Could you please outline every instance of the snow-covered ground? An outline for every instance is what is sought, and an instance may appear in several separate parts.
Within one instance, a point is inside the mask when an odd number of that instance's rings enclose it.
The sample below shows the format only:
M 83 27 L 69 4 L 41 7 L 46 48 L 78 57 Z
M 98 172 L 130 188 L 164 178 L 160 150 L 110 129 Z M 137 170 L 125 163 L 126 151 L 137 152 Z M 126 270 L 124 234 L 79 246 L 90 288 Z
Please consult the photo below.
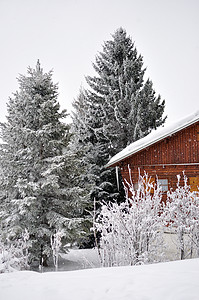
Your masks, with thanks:
M 99 264 L 95 251 L 77 251 L 70 252 L 64 265 L 62 259 L 61 269 L 73 269 L 78 267 L 89 267 L 89 264 L 92 269 L 69 271 L 39 273 L 30 271 L 25 271 L 3 274 L 0 275 L 0 299 L 3 300 L 99 300 L 155 300 L 195 300 L 199 299 L 199 259 L 195 259 L 140 266 L 107 268 L 92 268 Z
M 97 249 L 72 249 L 66 254 L 62 253 L 59 258 L 58 271 L 69 271 L 92 268 L 96 268 L 100 267 L 100 261 Z M 54 271 L 55 269 L 51 263 L 51 267 L 45 268 L 44 267 L 44 272 Z

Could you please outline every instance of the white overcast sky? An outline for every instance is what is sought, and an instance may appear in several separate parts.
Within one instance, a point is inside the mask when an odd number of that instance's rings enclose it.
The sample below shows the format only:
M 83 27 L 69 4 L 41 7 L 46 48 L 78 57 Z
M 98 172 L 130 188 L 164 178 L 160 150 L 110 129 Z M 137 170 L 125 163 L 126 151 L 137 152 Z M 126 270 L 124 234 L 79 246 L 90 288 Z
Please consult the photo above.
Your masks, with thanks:
M 71 103 L 77 96 L 81 85 L 86 87 L 85 76 L 94 74 L 92 64 L 95 60 L 95 55 L 102 50 L 103 41 L 109 40 L 117 28 L 123 27 L 132 38 L 139 53 L 143 56 L 144 64 L 147 69 L 147 75 L 153 82 L 155 90 L 166 102 L 166 108 L 165 112 L 168 116 L 168 120 L 173 121 L 194 112 L 199 109 L 199 7 L 199 0 L 58 0 L 0 0 L 0 115 L 0 121 L 5 121 L 7 99 L 18 89 L 17 74 L 26 74 L 28 66 L 35 67 L 38 58 L 44 71 L 54 70 L 53 81 L 59 83 L 59 100 L 61 107 L 71 111 Z

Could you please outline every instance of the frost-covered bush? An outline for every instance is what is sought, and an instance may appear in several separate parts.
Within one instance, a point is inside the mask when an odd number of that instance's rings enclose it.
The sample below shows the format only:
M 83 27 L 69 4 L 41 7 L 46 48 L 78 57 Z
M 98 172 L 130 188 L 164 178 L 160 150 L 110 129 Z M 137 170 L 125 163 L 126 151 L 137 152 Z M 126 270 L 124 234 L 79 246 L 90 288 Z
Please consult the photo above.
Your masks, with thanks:
M 94 225 L 101 235 L 100 246 L 100 253 L 103 266 L 133 265 L 158 261 L 162 260 L 163 250 L 163 246 L 161 226 L 162 225 L 161 210 L 161 189 L 158 184 L 155 188 L 150 182 L 150 178 L 146 175 L 140 177 L 137 190 L 134 189 L 132 182 L 128 183 L 126 182 L 128 193 L 126 201 L 120 204 L 112 203 L 102 205 L 102 211 Z
M 177 247 L 180 252 L 180 259 L 185 259 L 187 256 L 192 257 L 193 251 L 196 250 L 199 257 L 199 192 L 191 192 L 188 183 L 188 178 L 183 173 L 183 185 L 180 185 L 180 175 L 177 175 L 177 189 L 168 191 L 167 196 L 167 200 L 166 205 L 164 209 L 164 216 L 165 224 L 173 231 L 177 234 Z
M 58 269 L 58 264 L 59 252 L 62 244 L 61 240 L 62 238 L 65 234 L 63 229 L 61 230 L 62 229 L 58 230 L 57 230 L 54 235 L 51 236 L 51 246 L 53 254 L 53 261 L 55 268 L 56 272 Z
M 99 249 L 103 266 L 131 265 L 159 261 L 164 259 L 164 248 L 163 237 L 164 229 L 166 228 L 177 236 L 177 248 L 180 254 L 180 259 L 184 259 L 188 257 L 199 256 L 199 192 L 192 192 L 188 183 L 188 178 L 183 174 L 183 184 L 181 184 L 180 175 L 176 175 L 178 180 L 176 189 L 168 191 L 166 205 L 162 200 L 162 195 L 161 188 L 158 183 L 155 187 L 146 173 L 144 176 L 140 176 L 137 190 L 136 191 L 130 177 L 130 182 L 126 182 L 126 202 L 119 204 L 115 203 L 103 204 L 101 213 L 95 222 L 94 226 L 101 235 L 100 245 Z M 175 257 L 178 257 L 178 252 Z
M 29 234 L 27 230 L 26 229 L 19 240 L 14 242 L 7 239 L 3 243 L 1 236 L 0 237 L 0 273 L 10 272 L 29 269 L 28 259 L 29 255 L 28 250 L 31 245 L 30 241 L 29 240 Z

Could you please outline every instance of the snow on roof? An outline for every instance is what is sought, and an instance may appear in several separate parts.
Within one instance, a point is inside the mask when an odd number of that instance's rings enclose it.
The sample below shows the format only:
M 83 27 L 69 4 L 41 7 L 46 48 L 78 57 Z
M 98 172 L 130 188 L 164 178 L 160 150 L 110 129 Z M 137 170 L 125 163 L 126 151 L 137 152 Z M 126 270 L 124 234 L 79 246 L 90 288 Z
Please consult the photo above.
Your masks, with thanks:
M 199 121 L 199 111 L 196 112 L 176 122 L 174 122 L 164 125 L 164 126 L 152 131 L 152 132 L 143 138 L 138 140 L 137 141 L 132 143 L 125 148 L 117 154 L 111 158 L 111 159 L 105 167 L 109 167 L 117 163 L 133 154 L 134 154 L 142 150 L 167 137 L 172 135 L 177 132 L 193 124 L 198 121 Z

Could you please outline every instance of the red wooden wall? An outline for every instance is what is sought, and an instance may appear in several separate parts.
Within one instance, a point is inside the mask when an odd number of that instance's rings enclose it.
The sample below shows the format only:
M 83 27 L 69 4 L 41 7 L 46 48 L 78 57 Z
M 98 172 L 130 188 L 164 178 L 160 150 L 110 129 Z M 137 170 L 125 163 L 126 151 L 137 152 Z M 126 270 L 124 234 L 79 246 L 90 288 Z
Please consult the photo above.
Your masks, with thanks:
M 138 168 L 139 168 L 142 176 L 145 170 L 151 177 L 156 178 L 157 175 L 159 179 L 168 179 L 169 187 L 175 188 L 177 181 L 177 174 L 182 174 L 183 170 L 188 178 L 198 178 L 198 184 L 199 182 L 199 122 L 186 128 L 148 147 L 135 154 L 134 154 L 123 160 L 119 164 L 121 172 L 123 179 L 129 180 L 129 168 L 131 169 L 132 179 L 135 184 L 138 180 L 139 173 Z

